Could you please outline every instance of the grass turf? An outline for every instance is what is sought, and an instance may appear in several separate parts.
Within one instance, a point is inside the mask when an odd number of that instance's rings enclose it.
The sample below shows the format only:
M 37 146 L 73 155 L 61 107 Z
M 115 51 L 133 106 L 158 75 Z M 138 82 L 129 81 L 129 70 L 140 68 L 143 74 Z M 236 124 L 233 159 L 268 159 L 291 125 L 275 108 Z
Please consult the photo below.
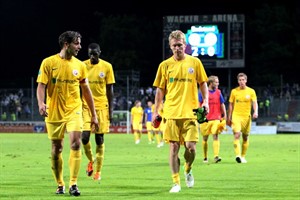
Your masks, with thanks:
M 197 143 L 197 154 L 193 169 L 195 184 L 194 188 L 186 188 L 184 181 L 183 171 L 181 169 L 181 181 L 182 189 L 180 193 L 170 194 L 169 191 L 172 185 L 171 174 L 168 162 L 168 144 L 158 149 L 155 144 L 148 144 L 147 136 L 143 134 L 141 144 L 135 145 L 132 134 L 110 134 L 105 135 L 105 143 L 106 147 L 101 182 L 97 182 L 86 176 L 85 171 L 87 159 L 83 154 L 78 184 L 81 194 L 78 198 L 92 200 L 92 199 L 111 200 L 124 199 L 128 200 L 137 199 L 162 199 L 166 200 L 187 199 L 191 200 L 196 199 L 207 200 L 246 199 L 300 199 L 300 134 L 250 135 L 250 144 L 247 155 L 247 164 L 236 164 L 233 148 L 233 136 L 229 134 L 220 135 L 221 145 L 220 149 L 221 163 L 213 164 L 212 145 L 212 137 L 209 138 L 209 163 L 204 165 L 202 153 L 201 142 Z M 50 166 L 50 142 L 45 134 L 0 134 L 0 199 L 26 199 L 30 200 L 37 199 L 49 200 L 54 198 L 62 200 L 71 198 L 66 188 L 66 194 L 57 196 L 55 192 L 57 186 L 53 178 Z M 64 179 L 68 188 L 69 174 L 68 166 L 69 146 L 69 139 L 67 134 L 63 153 L 64 161 Z M 183 165 L 183 146 L 180 151 L 181 162 Z M 91 140 L 94 148 L 94 135 L 92 135 Z

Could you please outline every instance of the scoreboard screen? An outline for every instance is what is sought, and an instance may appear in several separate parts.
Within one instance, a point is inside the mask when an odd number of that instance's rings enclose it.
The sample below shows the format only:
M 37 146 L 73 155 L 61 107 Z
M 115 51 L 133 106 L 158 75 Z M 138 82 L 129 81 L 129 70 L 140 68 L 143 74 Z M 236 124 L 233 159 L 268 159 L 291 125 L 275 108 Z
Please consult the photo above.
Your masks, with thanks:
M 172 16 L 165 16 L 163 19 L 163 59 L 169 58 L 172 54 L 169 46 L 168 37 L 171 31 L 178 29 L 185 33 L 187 45 L 186 52 L 188 54 L 199 58 L 206 68 L 240 68 L 245 67 L 245 63 L 244 59 L 245 55 L 244 19 L 244 15 L 237 15 L 232 14 L 228 15 L 206 15 Z
M 187 53 L 193 56 L 204 58 L 224 58 L 225 55 L 224 32 L 221 32 L 218 26 L 219 25 L 191 25 L 185 32 L 187 44 L 186 53 Z M 183 30 L 183 28 L 180 29 Z

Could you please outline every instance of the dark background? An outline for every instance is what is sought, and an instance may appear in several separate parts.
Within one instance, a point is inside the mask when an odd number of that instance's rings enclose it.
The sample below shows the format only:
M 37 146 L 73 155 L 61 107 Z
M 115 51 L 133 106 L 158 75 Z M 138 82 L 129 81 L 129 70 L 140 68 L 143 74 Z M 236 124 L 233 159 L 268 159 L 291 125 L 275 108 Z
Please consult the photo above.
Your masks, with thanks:
M 256 1 L 231 0 L 199 1 L 161 1 L 160 3 L 151 1 L 99 1 L 95 0 L 75 1 L 58 1 L 34 0 L 30 1 L 12 0 L 1 0 L 0 10 L 1 42 L 1 72 L 0 88 L 23 88 L 32 86 L 30 81 L 35 80 L 42 59 L 59 52 L 58 37 L 61 33 L 67 30 L 76 30 L 82 34 L 82 49 L 79 53 L 78 58 L 83 60 L 87 59 L 87 45 L 91 42 L 99 42 L 102 50 L 101 57 L 112 63 L 115 71 L 132 69 L 141 71 L 140 85 L 144 87 L 152 85 L 158 64 L 162 61 L 162 17 L 168 15 L 234 14 L 246 14 L 246 67 L 241 69 L 233 69 L 231 72 L 233 76 L 233 85 L 236 81 L 236 73 L 242 71 L 248 73 L 250 84 L 259 86 L 270 84 L 277 86 L 283 82 L 299 82 L 297 71 L 299 66 L 299 4 L 296 0 L 281 2 L 275 2 L 266 0 Z M 228 69 L 221 69 L 215 70 L 207 69 L 208 75 L 215 73 L 220 77 L 221 84 L 228 82 Z

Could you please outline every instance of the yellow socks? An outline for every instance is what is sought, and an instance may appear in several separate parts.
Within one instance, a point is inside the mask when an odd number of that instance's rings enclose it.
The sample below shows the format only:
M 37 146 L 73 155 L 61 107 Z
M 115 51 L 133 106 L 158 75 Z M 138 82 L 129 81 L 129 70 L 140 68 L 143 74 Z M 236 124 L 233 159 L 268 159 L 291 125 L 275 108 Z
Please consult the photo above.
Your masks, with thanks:
M 184 170 L 187 174 L 188 173 L 191 171 L 191 166 L 187 165 L 187 163 L 185 163 L 184 166 Z
M 103 166 L 104 154 L 105 148 L 105 144 L 101 144 L 103 145 L 97 145 L 96 148 L 96 172 L 101 172 L 101 170 Z
M 90 162 L 93 162 L 94 158 L 93 160 L 93 156 L 91 142 L 90 141 L 85 145 L 83 145 L 84 150 L 85 154 Z
M 155 133 L 155 137 L 156 137 L 157 144 L 160 144 L 162 140 L 160 134 L 159 133 Z
M 240 156 L 241 154 L 241 150 L 240 143 L 239 139 L 235 139 L 233 143 L 234 145 L 234 151 L 236 156 Z
M 135 141 L 138 141 L 139 139 L 139 133 L 138 132 L 134 132 L 134 137 Z
M 151 142 L 152 142 L 153 139 L 153 135 L 151 131 L 148 131 L 148 141 Z
M 213 147 L 214 157 L 219 156 L 220 145 L 220 141 L 218 140 L 213 140 Z
M 249 140 L 245 141 L 243 141 L 242 146 L 242 150 L 241 157 L 245 157 L 247 151 L 249 146 Z
M 77 181 L 80 168 L 81 160 L 81 150 L 72 150 L 71 148 L 70 152 L 69 161 L 70 177 L 70 186 L 78 183 L 77 182 Z
M 176 174 L 172 174 L 172 179 L 174 184 L 176 184 L 180 185 L 180 178 L 179 173 L 174 173 Z

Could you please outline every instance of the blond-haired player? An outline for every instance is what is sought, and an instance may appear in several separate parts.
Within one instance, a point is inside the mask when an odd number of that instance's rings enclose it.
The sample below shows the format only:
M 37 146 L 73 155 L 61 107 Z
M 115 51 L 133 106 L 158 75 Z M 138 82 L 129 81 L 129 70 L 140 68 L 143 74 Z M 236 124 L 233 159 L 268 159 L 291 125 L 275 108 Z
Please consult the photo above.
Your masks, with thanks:
M 252 118 L 255 119 L 258 117 L 258 107 L 257 98 L 255 90 L 251 88 L 246 85 L 247 81 L 247 75 L 244 73 L 240 73 L 237 75 L 237 79 L 239 86 L 231 90 L 229 101 L 229 104 L 227 120 L 227 125 L 232 127 L 233 132 L 234 136 L 234 140 L 233 145 L 236 158 L 235 158 L 237 163 L 247 163 L 247 160 L 245 158 L 249 145 L 249 138 L 251 127 L 252 122 Z M 240 142 L 240 136 L 242 136 L 242 149 Z M 253 113 L 251 117 L 251 107 L 253 108 Z
M 186 45 L 186 38 L 184 33 L 178 29 L 170 33 L 169 38 L 169 45 L 173 55 L 160 63 L 156 75 L 153 85 L 156 89 L 155 102 L 155 108 L 152 121 L 156 119 L 159 110 L 159 106 L 165 98 L 164 106 L 163 122 L 165 125 L 163 136 L 165 141 L 169 144 L 169 163 L 172 176 L 173 186 L 169 192 L 174 193 L 179 192 L 181 188 L 179 171 L 180 167 L 179 156 L 180 145 L 182 144 L 185 148 L 184 155 L 185 162 L 184 167 L 184 174 L 187 187 L 194 187 L 194 178 L 192 172 L 192 167 L 196 154 L 196 144 L 199 140 L 199 135 L 196 118 L 192 109 L 198 108 L 198 87 L 199 85 L 203 98 L 203 102 L 202 106 L 206 107 L 208 114 L 209 112 L 208 99 L 207 76 L 204 67 L 199 59 L 185 53 Z
M 204 164 L 208 162 L 208 140 L 210 134 L 213 138 L 213 144 L 214 162 L 217 163 L 221 161 L 221 157 L 219 156 L 220 146 L 219 135 L 222 131 L 226 129 L 226 112 L 225 101 L 221 92 L 218 88 L 219 84 L 219 80 L 218 76 L 212 75 L 208 77 L 208 83 L 207 81 L 208 86 L 209 96 L 209 105 L 210 111 L 206 117 L 208 121 L 200 124 L 200 132 L 202 136 L 202 146 L 204 159 L 203 160 Z M 202 96 L 199 92 L 199 101 L 201 106 L 202 100 Z

